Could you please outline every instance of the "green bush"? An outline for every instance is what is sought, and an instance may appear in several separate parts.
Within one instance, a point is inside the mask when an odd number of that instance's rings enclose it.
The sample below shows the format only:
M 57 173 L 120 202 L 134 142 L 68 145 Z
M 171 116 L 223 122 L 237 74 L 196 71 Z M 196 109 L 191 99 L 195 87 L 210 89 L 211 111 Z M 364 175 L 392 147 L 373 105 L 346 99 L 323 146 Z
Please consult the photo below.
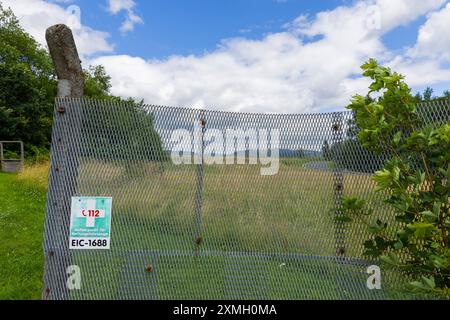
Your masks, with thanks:
M 354 111 L 357 125 L 359 129 L 358 138 L 362 146 L 371 152 L 381 155 L 388 155 L 389 159 L 379 171 L 375 172 L 373 179 L 378 184 L 377 191 L 384 191 L 388 195 L 385 200 L 395 212 L 397 224 L 390 228 L 386 221 L 371 221 L 371 210 L 367 208 L 365 202 L 355 197 L 346 197 L 343 203 L 344 215 L 338 219 L 346 222 L 361 221 L 367 224 L 373 236 L 364 243 L 366 255 L 380 259 L 388 266 L 395 267 L 414 280 L 410 289 L 450 297 L 450 251 L 449 244 L 450 220 L 450 123 L 427 125 L 418 114 L 414 98 L 409 87 L 403 80 L 403 76 L 380 65 L 373 59 L 363 65 L 364 75 L 373 81 L 369 88 L 369 97 L 375 92 L 378 98 L 369 98 L 358 95 L 354 96 L 348 108 Z M 391 229 L 396 229 L 392 234 Z

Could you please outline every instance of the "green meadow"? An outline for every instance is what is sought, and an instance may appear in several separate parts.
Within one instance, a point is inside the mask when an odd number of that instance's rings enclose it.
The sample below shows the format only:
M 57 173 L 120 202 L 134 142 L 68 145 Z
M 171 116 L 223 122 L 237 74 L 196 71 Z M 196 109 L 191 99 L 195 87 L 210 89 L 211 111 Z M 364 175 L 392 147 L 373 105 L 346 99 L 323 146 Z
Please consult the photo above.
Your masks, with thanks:
M 80 195 L 113 196 L 112 246 L 110 251 L 81 251 L 71 253 L 71 263 L 80 266 L 82 273 L 82 289 L 73 291 L 72 298 L 85 299 L 132 299 L 253 299 L 257 298 L 278 299 L 363 299 L 392 297 L 384 291 L 369 291 L 366 286 L 366 264 L 345 264 L 336 262 L 336 224 L 334 220 L 335 200 L 332 171 L 304 169 L 305 159 L 281 159 L 279 174 L 271 176 L 260 176 L 260 166 L 241 165 L 223 166 L 205 166 L 199 211 L 197 170 L 196 166 L 179 166 L 142 163 L 125 167 L 117 163 L 108 163 L 84 159 L 81 163 L 81 168 L 77 183 Z M 42 241 L 48 165 L 44 164 L 27 168 L 18 175 L 0 173 L 0 242 L 0 299 L 37 299 L 41 297 L 43 269 Z M 377 206 L 378 215 L 386 215 L 386 209 L 377 197 L 373 196 L 374 185 L 369 175 L 345 175 L 345 194 L 367 195 L 368 202 Z M 365 226 L 354 225 L 345 231 L 345 256 L 362 259 L 362 244 L 368 235 Z

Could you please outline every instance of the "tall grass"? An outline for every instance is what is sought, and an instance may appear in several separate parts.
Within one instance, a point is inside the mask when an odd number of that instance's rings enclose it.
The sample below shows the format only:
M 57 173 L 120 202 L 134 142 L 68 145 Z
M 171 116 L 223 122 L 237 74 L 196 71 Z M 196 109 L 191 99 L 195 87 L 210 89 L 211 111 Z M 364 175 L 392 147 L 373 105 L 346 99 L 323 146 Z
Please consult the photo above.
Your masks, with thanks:
M 17 176 L 17 181 L 25 186 L 37 188 L 47 190 L 48 184 L 49 164 L 48 160 L 43 162 L 30 164 L 30 163 L 26 164 L 21 172 Z
M 48 170 L 48 161 L 34 165 L 28 164 L 21 173 L 17 174 L 0 173 L 0 300 L 9 299 L 39 299 L 41 295 L 44 259 L 42 249 Z
M 320 255 L 333 255 L 335 251 L 335 238 L 333 172 L 327 171 L 306 169 L 302 167 L 307 159 L 282 159 L 279 173 L 274 176 L 262 177 L 258 166 L 239 165 L 229 166 L 206 166 L 204 170 L 200 231 L 203 239 L 202 248 L 212 250 L 306 253 Z M 121 163 L 103 162 L 86 159 L 82 163 L 77 185 L 81 194 L 113 197 L 114 223 L 122 234 L 116 238 L 125 240 L 120 245 L 133 244 L 141 248 L 152 247 L 156 244 L 161 249 L 178 248 L 190 249 L 196 239 L 196 209 L 195 204 L 197 183 L 195 166 L 166 166 L 163 172 L 156 170 L 151 163 L 133 168 L 133 175 Z M 375 185 L 368 175 L 356 175 L 345 176 L 346 194 L 370 195 Z M 362 245 L 368 235 L 366 226 L 358 225 L 347 234 L 347 253 L 357 257 L 361 256 L 363 250 Z M 140 241 L 130 239 L 138 237 Z
M 235 252 L 297 253 L 332 256 L 335 252 L 334 196 L 332 172 L 317 170 L 305 169 L 303 160 L 282 159 L 279 175 L 267 177 L 260 176 L 258 166 L 207 166 L 204 171 L 201 216 L 202 251 Z M 195 166 L 168 166 L 163 169 L 150 163 L 128 168 L 120 163 L 82 159 L 77 184 L 79 194 L 94 196 L 112 196 L 114 213 L 112 230 L 114 252 L 143 250 L 150 252 L 177 250 L 191 251 L 195 247 L 196 227 L 195 204 L 197 180 Z M 41 290 L 43 258 L 42 245 L 45 200 L 50 162 L 45 161 L 27 165 L 18 175 L 0 174 L 0 252 L 0 298 L 39 299 Z M 154 280 L 160 282 L 158 297 L 192 297 L 195 284 L 204 289 L 209 282 L 214 288 L 210 296 L 220 296 L 215 290 L 222 290 L 227 266 L 232 265 L 231 273 L 239 272 L 248 262 L 249 268 L 258 262 L 244 258 L 207 257 L 200 260 L 196 258 L 158 258 L 157 273 L 158 279 L 144 279 L 151 288 Z M 298 262 L 281 257 L 260 261 L 261 268 L 269 268 L 263 279 L 270 279 L 273 289 L 267 291 L 268 297 L 276 293 L 275 298 L 298 296 L 298 288 L 305 288 L 306 297 L 322 297 L 334 293 L 336 266 L 330 262 Z M 386 208 L 373 193 L 374 184 L 368 175 L 353 174 L 345 177 L 345 194 L 366 196 L 380 216 L 386 215 Z M 105 269 L 114 266 L 115 273 L 105 273 L 105 278 L 98 278 L 99 271 L 85 276 L 90 284 L 84 289 L 96 295 L 103 285 L 114 298 L 115 290 L 107 289 L 112 278 L 119 277 L 130 261 L 104 260 Z M 349 256 L 360 257 L 362 253 L 362 243 L 368 236 L 367 229 L 359 224 L 346 229 L 346 252 Z M 316 282 L 316 268 L 323 268 L 325 276 L 323 290 L 317 291 L 315 285 L 308 289 L 306 284 Z M 358 282 L 365 291 L 363 267 L 348 272 L 348 275 L 363 275 Z M 87 257 L 74 254 L 74 262 L 89 269 Z M 187 287 L 180 279 L 184 276 L 191 277 Z M 239 278 L 235 280 L 237 285 L 250 287 Z M 91 257 L 99 267 L 101 264 L 96 255 Z M 211 269 L 220 271 L 215 278 L 211 275 Z M 280 264 L 286 265 L 283 270 Z

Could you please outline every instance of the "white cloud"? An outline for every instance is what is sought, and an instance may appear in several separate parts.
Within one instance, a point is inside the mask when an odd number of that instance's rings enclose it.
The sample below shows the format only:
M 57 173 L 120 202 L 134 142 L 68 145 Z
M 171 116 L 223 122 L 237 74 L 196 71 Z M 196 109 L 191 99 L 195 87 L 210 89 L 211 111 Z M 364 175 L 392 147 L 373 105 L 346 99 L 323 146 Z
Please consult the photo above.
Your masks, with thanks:
M 22 26 L 28 32 L 40 43 L 46 47 L 45 34 L 46 29 L 52 25 L 60 23 L 71 25 L 75 40 L 77 44 L 80 56 L 83 60 L 94 54 L 112 52 L 114 47 L 108 42 L 109 34 L 105 32 L 99 31 L 83 25 L 76 19 L 79 19 L 64 8 L 57 4 L 48 2 L 41 0 L 0 0 L 5 7 L 10 7 L 18 18 Z
M 450 12 L 450 4 L 448 4 L 440 11 L 432 13 L 425 24 L 420 28 L 416 46 L 410 50 L 409 54 L 413 57 L 422 57 L 446 61 L 450 61 L 450 34 L 449 30 Z
M 117 95 L 144 98 L 148 103 L 216 108 L 236 111 L 259 112 L 311 112 L 322 111 L 330 107 L 341 107 L 347 104 L 352 94 L 367 92 L 368 81 L 360 77 L 360 65 L 370 57 L 374 57 L 404 72 L 412 85 L 434 84 L 448 76 L 448 70 L 442 69 L 438 63 L 431 61 L 418 62 L 402 56 L 396 57 L 383 45 L 382 36 L 397 27 L 440 8 L 445 1 L 441 0 L 381 0 L 376 1 L 360 1 L 349 7 L 342 6 L 330 11 L 320 13 L 311 19 L 301 16 L 288 26 L 286 31 L 268 35 L 259 41 L 240 38 L 223 41 L 215 51 L 199 56 L 173 56 L 164 60 L 147 60 L 137 57 L 125 56 L 106 56 L 96 59 L 94 63 L 103 64 L 112 78 L 112 92 Z
M 91 59 L 90 63 L 104 65 L 112 78 L 112 90 L 115 95 L 143 98 L 149 103 L 155 104 L 214 108 L 233 111 L 290 113 L 315 112 L 341 108 L 346 105 L 353 94 L 367 92 L 368 80 L 361 77 L 360 65 L 370 57 L 374 57 L 405 74 L 409 84 L 416 87 L 439 85 L 450 80 L 450 70 L 444 67 L 449 58 L 449 34 L 444 23 L 449 17 L 449 6 L 443 7 L 445 0 L 367 0 L 319 13 L 313 17 L 301 16 L 286 26 L 285 31 L 267 35 L 259 40 L 251 40 L 241 37 L 222 41 L 214 51 L 197 56 L 174 56 L 160 60 L 151 60 L 125 55 L 109 55 Z M 38 0 L 5 1 L 12 6 L 25 28 L 42 43 L 46 27 L 67 18 L 65 10 L 57 5 Z M 395 54 L 383 45 L 383 36 L 399 26 L 407 24 L 422 16 L 426 16 L 427 20 L 420 30 L 416 45 Z M 81 25 L 75 33 L 80 50 L 84 55 L 112 50 L 106 34 Z M 110 13 L 116 14 L 122 11 L 133 14 L 134 0 L 122 1 L 110 1 Z M 123 25 L 124 31 L 133 29 L 134 23 Z
M 136 5 L 134 1 L 132 0 L 108 0 L 109 2 L 109 9 L 111 13 L 116 14 L 123 10 L 128 10 L 126 11 L 132 10 L 135 6 Z
M 108 10 L 112 14 L 117 14 L 122 11 L 126 11 L 126 17 L 120 28 L 121 33 L 125 33 L 134 30 L 134 26 L 137 24 L 142 24 L 144 23 L 143 19 L 134 12 L 134 7 L 135 9 L 136 3 L 132 0 L 108 0 L 109 6 Z
M 382 27 L 385 31 L 389 31 L 398 26 L 405 25 L 430 12 L 441 7 L 448 0 L 425 0 L 427 1 L 419 0 L 377 0 L 372 3 L 380 8 L 381 13 Z
M 75 2 L 77 0 L 49 0 L 49 2 L 59 3 L 68 4 Z
M 430 85 L 449 81 L 450 77 L 450 69 L 443 68 L 437 60 L 421 60 L 412 59 L 407 56 L 396 56 L 393 60 L 389 62 L 389 66 L 400 73 L 406 75 L 406 80 L 409 85 L 415 87 L 429 86 Z

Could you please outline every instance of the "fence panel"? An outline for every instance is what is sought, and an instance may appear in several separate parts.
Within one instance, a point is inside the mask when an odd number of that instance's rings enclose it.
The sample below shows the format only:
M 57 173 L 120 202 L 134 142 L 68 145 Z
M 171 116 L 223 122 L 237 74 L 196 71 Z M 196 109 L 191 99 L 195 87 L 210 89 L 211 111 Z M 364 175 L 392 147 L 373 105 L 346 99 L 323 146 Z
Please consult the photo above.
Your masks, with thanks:
M 397 274 L 387 275 L 385 290 L 369 290 L 366 285 L 368 261 L 362 256 L 362 244 L 367 234 L 361 225 L 344 226 L 334 220 L 340 213 L 342 196 L 356 193 L 367 198 L 380 209 L 379 215 L 387 216 L 388 212 L 378 195 L 374 195 L 370 172 L 383 163 L 383 159 L 370 156 L 356 144 L 352 132 L 352 114 L 348 112 L 300 115 L 273 115 L 236 113 L 118 103 L 80 99 L 61 99 L 56 101 L 52 148 L 52 159 L 46 221 L 45 246 L 46 259 L 44 297 L 50 299 L 376 299 L 394 297 L 387 290 L 396 282 Z M 71 196 L 112 197 L 111 246 L 109 250 L 69 250 L 69 236 Z M 69 290 L 67 284 L 69 266 L 78 266 L 81 273 L 81 289 Z M 439 113 L 442 120 L 449 119 L 448 113 Z

